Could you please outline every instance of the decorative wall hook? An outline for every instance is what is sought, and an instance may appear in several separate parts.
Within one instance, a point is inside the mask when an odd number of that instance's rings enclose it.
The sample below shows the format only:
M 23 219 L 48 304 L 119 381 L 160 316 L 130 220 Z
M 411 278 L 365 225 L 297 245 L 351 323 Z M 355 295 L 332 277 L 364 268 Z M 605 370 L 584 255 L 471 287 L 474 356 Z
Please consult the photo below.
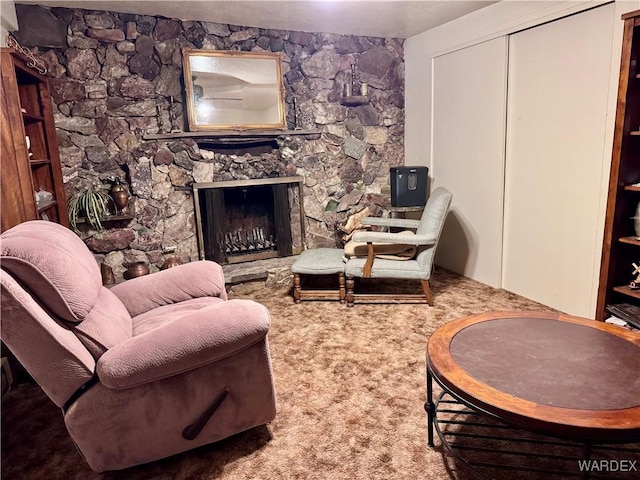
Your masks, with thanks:
M 39 72 L 40 74 L 45 75 L 48 71 L 45 65 L 41 60 L 37 59 L 33 53 L 27 48 L 22 46 L 18 41 L 12 34 L 8 34 L 5 39 L 7 47 L 12 48 L 21 54 L 29 58 L 30 61 L 27 64 L 28 67 L 33 68 Z

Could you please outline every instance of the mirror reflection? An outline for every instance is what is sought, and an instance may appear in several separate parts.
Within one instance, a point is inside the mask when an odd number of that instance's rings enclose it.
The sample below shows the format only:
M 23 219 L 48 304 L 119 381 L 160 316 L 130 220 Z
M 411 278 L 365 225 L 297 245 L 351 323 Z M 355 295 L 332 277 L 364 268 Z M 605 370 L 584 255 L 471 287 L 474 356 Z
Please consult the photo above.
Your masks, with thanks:
M 276 53 L 227 51 L 207 51 L 186 49 L 183 53 L 183 60 L 190 130 L 285 128 L 284 101 L 284 91 L 282 79 L 281 55 Z

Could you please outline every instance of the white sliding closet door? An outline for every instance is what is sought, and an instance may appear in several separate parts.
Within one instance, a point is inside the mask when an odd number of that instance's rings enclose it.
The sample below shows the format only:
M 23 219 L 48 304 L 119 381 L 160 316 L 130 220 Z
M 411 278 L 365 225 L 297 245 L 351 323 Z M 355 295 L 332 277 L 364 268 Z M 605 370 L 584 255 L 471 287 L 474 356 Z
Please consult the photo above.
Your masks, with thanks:
M 436 264 L 494 287 L 500 287 L 501 276 L 504 164 L 504 138 L 506 95 L 507 39 L 502 37 L 436 57 L 433 66 L 433 141 L 430 171 L 434 186 L 442 185 L 453 193 L 452 207 L 443 231 L 436 257 Z
M 597 275 L 601 249 L 602 232 L 598 219 L 604 210 L 605 193 L 603 189 L 610 164 L 602 160 L 610 156 L 604 153 L 614 21 L 618 21 L 613 3 L 511 35 L 509 45 L 509 65 L 505 186 L 505 210 L 503 268 L 503 288 L 570 314 L 593 317 L 597 290 Z

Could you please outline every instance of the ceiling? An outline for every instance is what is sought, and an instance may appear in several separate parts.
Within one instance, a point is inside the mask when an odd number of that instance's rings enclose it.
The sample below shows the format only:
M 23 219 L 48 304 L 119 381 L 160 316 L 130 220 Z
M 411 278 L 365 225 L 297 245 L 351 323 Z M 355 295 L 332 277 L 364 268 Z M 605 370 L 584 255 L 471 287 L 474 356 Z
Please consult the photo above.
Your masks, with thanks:
M 187 0 L 177 1 L 121 0 L 73 0 L 59 1 L 37 0 L 15 0 L 15 3 L 24 3 L 99 10 L 162 16 L 184 20 L 196 20 L 246 26 L 294 31 L 319 32 L 384 37 L 407 38 L 497 2 L 474 0 L 302 0 Z

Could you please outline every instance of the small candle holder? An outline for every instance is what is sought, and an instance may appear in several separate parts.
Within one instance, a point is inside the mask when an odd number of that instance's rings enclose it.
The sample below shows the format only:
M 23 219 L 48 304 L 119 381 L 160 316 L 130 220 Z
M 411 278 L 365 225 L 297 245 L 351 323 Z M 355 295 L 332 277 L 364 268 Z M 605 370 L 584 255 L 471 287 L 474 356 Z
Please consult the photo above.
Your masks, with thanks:
M 360 91 L 360 89 L 358 83 L 359 83 L 358 76 L 357 68 L 355 64 L 351 64 L 351 89 L 352 95 L 355 93 Z
M 170 106 L 169 111 L 171 126 L 171 133 L 178 133 L 182 131 L 177 124 L 177 117 L 176 106 L 174 102 L 174 98 L 172 95 L 170 98 Z
M 162 134 L 166 133 L 164 129 L 164 122 L 162 116 L 162 110 L 160 105 L 156 105 L 157 120 L 158 128 L 158 134 Z
M 301 125 L 300 113 L 297 104 L 295 97 L 294 97 L 292 101 L 293 110 L 294 116 L 294 130 L 299 130 L 302 128 Z

